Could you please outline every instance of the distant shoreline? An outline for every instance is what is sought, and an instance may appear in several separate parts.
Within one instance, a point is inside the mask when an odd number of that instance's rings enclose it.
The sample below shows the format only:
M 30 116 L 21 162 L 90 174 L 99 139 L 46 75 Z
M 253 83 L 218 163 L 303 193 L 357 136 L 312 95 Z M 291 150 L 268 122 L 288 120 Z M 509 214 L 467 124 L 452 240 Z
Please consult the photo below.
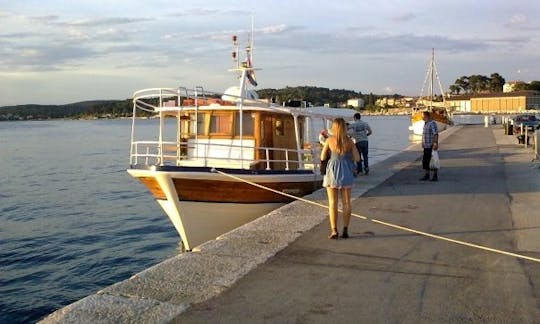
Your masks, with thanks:
M 11 114 L 0 114 L 0 122 L 9 121 L 36 121 L 59 120 L 112 120 L 131 119 L 131 116 L 119 116 L 108 113 L 101 115 L 86 115 L 82 117 L 56 117 L 58 118 L 50 117 L 46 118 L 42 117 L 22 116 Z M 366 110 L 359 110 L 360 113 L 365 116 L 410 116 L 412 113 L 412 108 L 382 108 L 376 111 Z M 453 115 L 460 116 L 471 116 L 494 115 L 500 116 L 501 115 L 514 115 L 528 112 L 512 113 L 508 113 L 492 112 L 488 113 L 472 112 L 454 112 Z M 136 118 L 141 118 L 152 119 L 154 116 L 142 116 Z

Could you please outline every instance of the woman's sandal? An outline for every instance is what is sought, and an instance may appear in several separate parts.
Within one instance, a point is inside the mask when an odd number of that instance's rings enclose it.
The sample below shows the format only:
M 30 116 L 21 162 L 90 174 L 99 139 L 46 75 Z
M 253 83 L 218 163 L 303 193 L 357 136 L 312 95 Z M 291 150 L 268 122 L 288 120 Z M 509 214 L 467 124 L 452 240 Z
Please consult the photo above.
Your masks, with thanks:
M 333 233 L 327 238 L 332 239 L 333 239 L 337 240 L 339 237 L 339 233 L 337 232 L 337 228 L 334 228 L 333 231 L 335 233 Z
M 343 233 L 341 237 L 344 239 L 345 239 L 349 238 L 348 232 L 348 228 L 346 227 L 343 228 Z

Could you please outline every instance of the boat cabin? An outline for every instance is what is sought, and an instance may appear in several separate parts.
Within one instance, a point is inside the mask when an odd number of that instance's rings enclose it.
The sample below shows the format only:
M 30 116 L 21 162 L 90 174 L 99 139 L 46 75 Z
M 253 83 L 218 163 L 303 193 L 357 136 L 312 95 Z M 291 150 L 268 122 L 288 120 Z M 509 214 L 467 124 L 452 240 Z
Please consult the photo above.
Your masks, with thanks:
M 170 102 L 177 103 L 177 99 L 164 101 L 161 106 L 154 107 L 159 117 L 159 135 L 157 141 L 132 141 L 131 165 L 175 166 L 236 168 L 258 170 L 294 170 L 306 168 L 304 162 L 312 159 L 311 144 L 306 139 L 309 133 L 305 126 L 310 117 L 292 114 L 288 111 L 259 105 L 255 106 L 244 105 L 240 110 L 237 105 L 215 101 L 205 106 L 186 106 L 174 107 Z M 191 101 L 180 100 L 180 102 L 191 104 Z

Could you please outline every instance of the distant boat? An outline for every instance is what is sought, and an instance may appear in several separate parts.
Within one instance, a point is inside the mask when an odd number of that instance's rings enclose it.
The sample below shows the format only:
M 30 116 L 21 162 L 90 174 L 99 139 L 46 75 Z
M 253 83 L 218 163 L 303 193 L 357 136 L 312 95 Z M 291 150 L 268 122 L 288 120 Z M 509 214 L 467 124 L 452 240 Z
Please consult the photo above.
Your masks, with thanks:
M 319 132 L 334 118 L 343 117 L 347 120 L 351 120 L 355 112 L 351 109 L 338 109 L 319 107 L 292 107 L 259 100 L 256 92 L 247 88 L 256 86 L 252 56 L 252 43 L 246 49 L 246 59 L 241 64 L 233 51 L 233 56 L 236 66 L 232 71 L 239 76 L 239 85 L 228 88 L 224 93 L 209 92 L 200 87 L 195 89 L 179 88 L 156 88 L 137 91 L 133 97 L 133 114 L 129 174 L 145 185 L 166 213 L 181 237 L 183 249 L 188 250 L 255 219 L 295 199 L 242 182 L 246 180 L 295 196 L 304 196 L 321 188 Z M 139 138 L 140 111 L 157 116 L 155 133 L 147 138 Z M 215 170 L 239 178 L 234 179 Z M 238 51 L 235 35 L 232 40 Z
M 431 119 L 437 123 L 438 129 L 440 131 L 444 130 L 453 125 L 453 122 L 450 114 L 447 108 L 443 89 L 437 73 L 434 56 L 434 49 L 432 49 L 432 53 L 423 86 L 421 91 L 420 98 L 417 102 L 417 106 L 413 110 L 411 116 L 411 125 L 409 128 L 415 134 L 420 136 L 423 132 L 424 123 L 423 116 L 423 111 L 429 111 L 430 113 Z M 434 81 L 437 81 L 443 101 L 441 102 L 433 102 L 434 94 Z M 429 81 L 429 94 L 427 98 L 422 97 L 425 86 Z

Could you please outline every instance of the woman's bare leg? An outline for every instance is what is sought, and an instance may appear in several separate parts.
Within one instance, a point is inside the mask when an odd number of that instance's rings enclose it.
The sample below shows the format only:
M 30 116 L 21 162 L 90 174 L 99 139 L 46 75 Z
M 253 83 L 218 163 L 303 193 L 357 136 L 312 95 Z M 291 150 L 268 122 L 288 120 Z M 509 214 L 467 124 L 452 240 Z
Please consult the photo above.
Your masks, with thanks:
M 340 189 L 341 194 L 342 204 L 343 221 L 344 227 L 348 227 L 350 222 L 352 206 L 351 205 L 351 188 L 344 188 Z
M 327 187 L 326 190 L 327 190 L 329 209 L 329 222 L 330 226 L 331 234 L 335 234 L 337 231 L 337 226 L 338 204 L 338 189 L 332 188 Z

